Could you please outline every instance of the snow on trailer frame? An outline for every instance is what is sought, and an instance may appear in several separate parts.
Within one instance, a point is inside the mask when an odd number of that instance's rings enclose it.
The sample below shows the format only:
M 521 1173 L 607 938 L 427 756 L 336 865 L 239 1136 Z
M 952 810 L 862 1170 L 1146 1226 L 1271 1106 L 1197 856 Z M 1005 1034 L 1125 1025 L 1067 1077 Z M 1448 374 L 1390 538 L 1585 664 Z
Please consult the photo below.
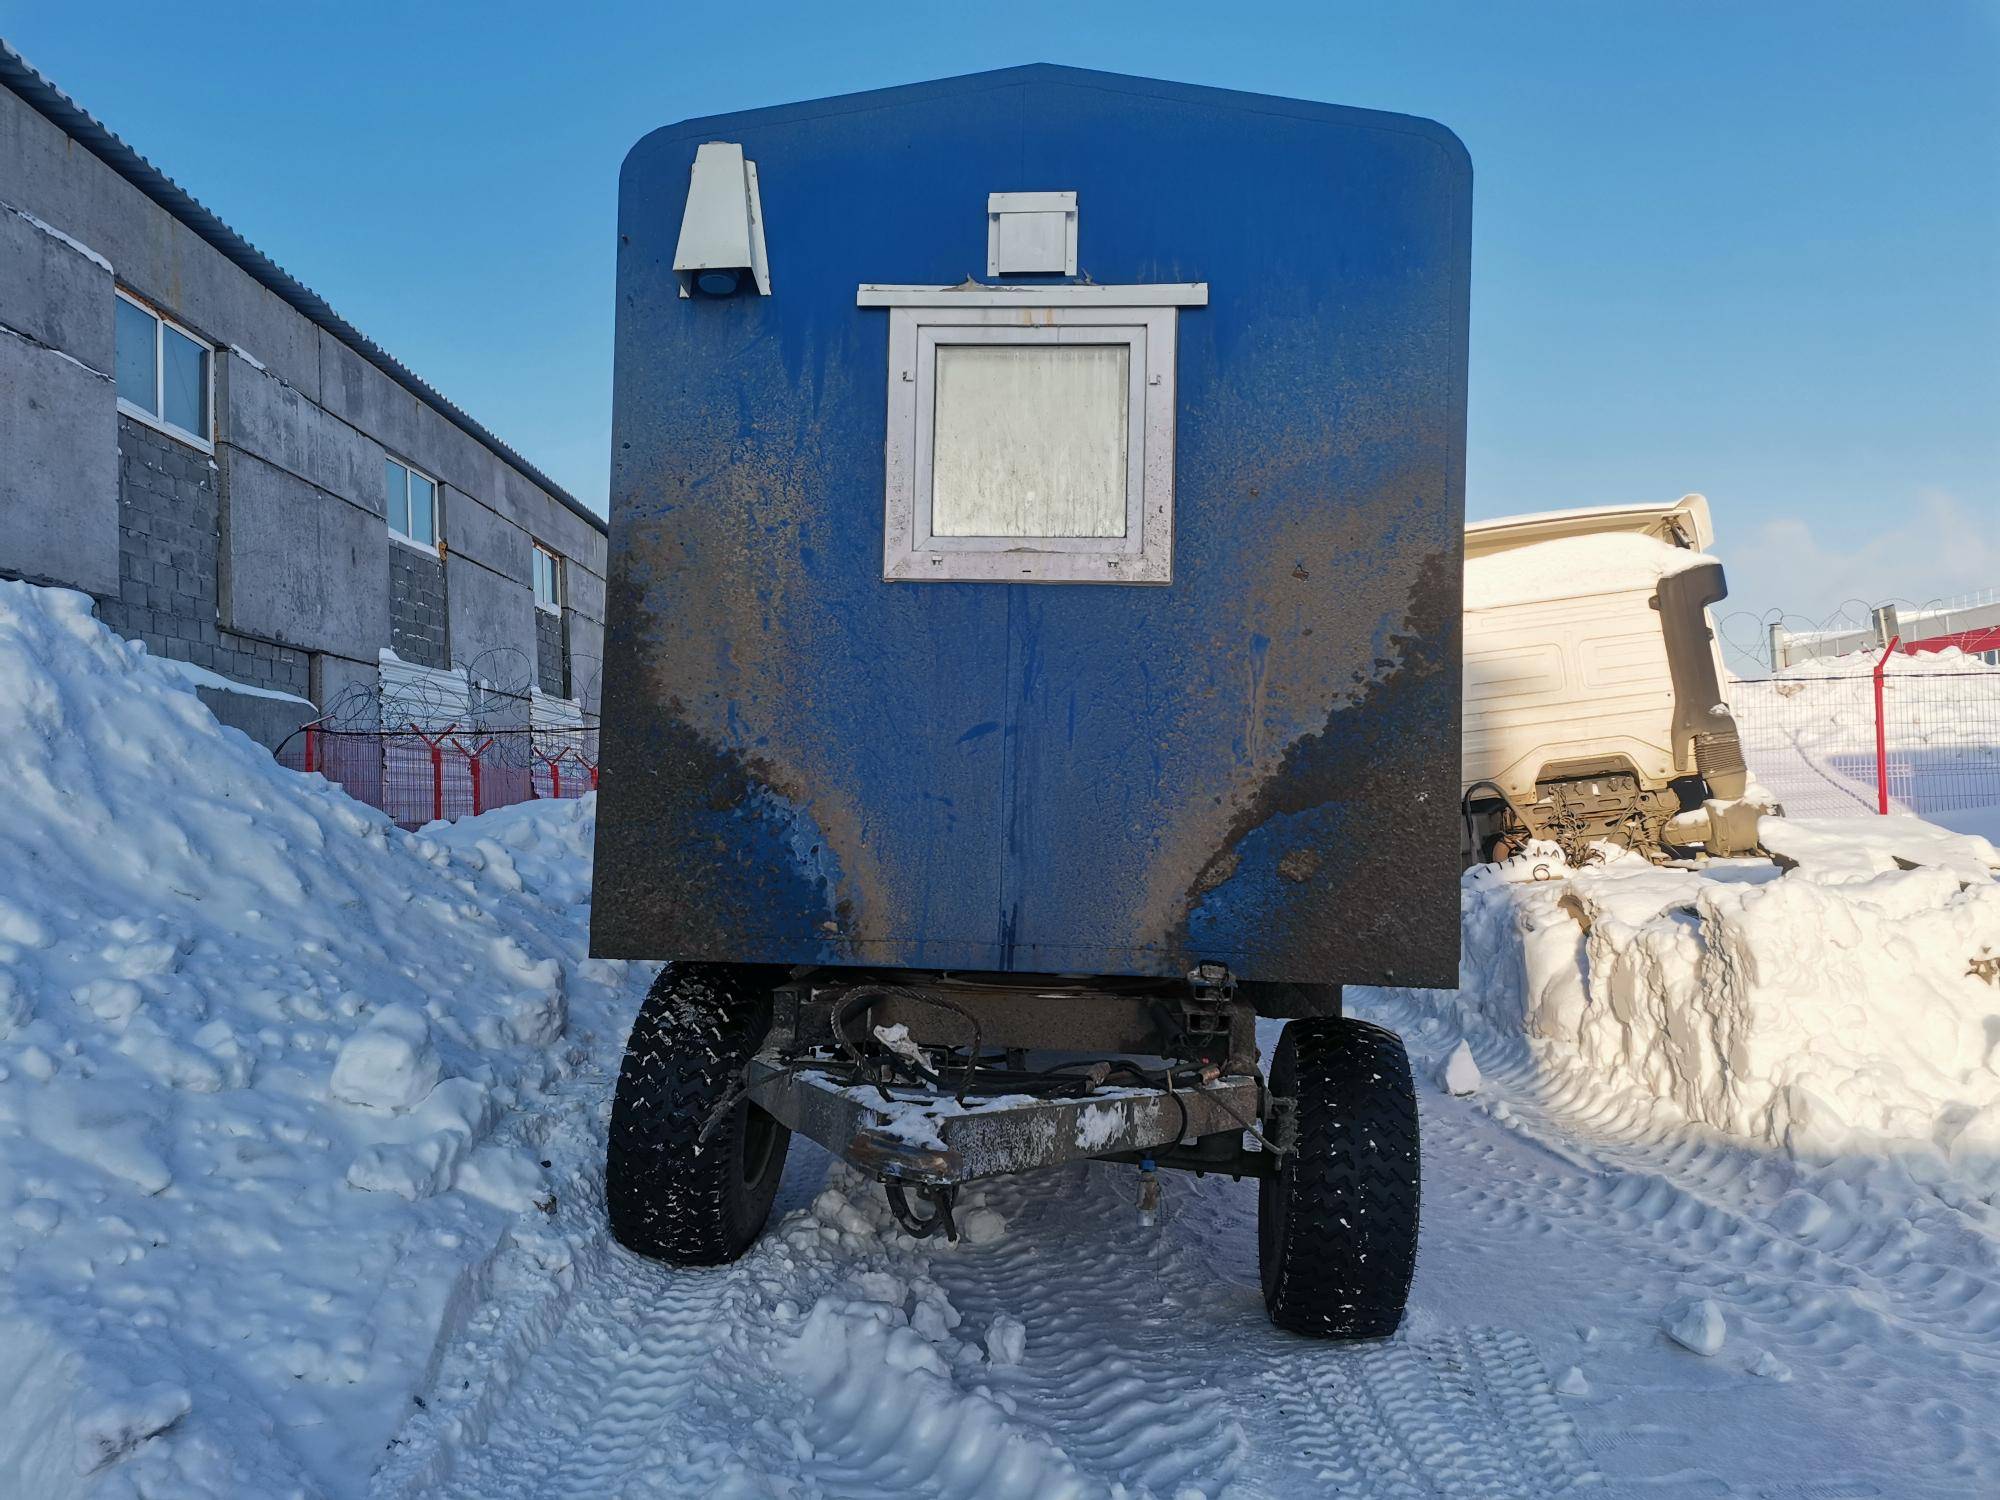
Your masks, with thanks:
M 614 470 L 593 953 L 672 960 L 634 1029 L 610 1140 L 612 1224 L 627 1245 L 688 1264 L 733 1259 L 760 1231 L 791 1124 L 844 1155 L 868 1157 L 860 1100 L 913 1090 L 960 1104 L 929 1173 L 876 1143 L 877 1175 L 919 1183 L 936 1228 L 965 1176 L 1103 1154 L 1260 1178 L 1266 1301 L 1283 1325 L 1336 1336 L 1388 1332 L 1399 1317 L 1415 1240 L 1415 1110 L 1400 1042 L 1339 1015 L 1343 983 L 1451 984 L 1458 959 L 1457 783 L 1470 170 L 1456 137 L 1426 120 L 1041 65 L 685 123 L 641 140 L 621 173 Z M 1256 1014 L 1295 1017 L 1263 1077 L 1253 1041 Z M 1380 1226 L 1333 1248 L 1328 1204 Z M 1345 1185 L 1323 1180 L 1330 1158 L 1377 1152 Z M 1247 1113 L 1180 1117 L 1201 1090 Z M 1067 1048 L 1096 1056 L 1043 1067 L 1030 1056 Z

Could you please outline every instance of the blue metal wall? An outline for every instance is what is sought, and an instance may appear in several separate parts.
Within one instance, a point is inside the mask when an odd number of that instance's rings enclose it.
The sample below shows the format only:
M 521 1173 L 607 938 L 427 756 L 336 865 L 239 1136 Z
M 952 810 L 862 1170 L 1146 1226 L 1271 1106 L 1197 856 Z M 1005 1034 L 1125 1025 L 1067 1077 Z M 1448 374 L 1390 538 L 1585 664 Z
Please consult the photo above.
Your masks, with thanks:
M 1040 66 L 698 121 L 652 133 L 626 159 L 621 186 L 610 596 L 593 946 L 602 955 L 1171 975 L 1206 957 L 1254 979 L 1451 984 L 1456 980 L 1459 633 L 1470 167 L 1455 136 L 1405 117 Z M 1095 283 L 1207 281 L 1211 304 L 1180 314 L 1174 582 L 1168 587 L 882 582 L 887 313 L 854 305 L 861 282 L 950 284 L 983 273 L 988 192 L 1075 189 L 1080 197 L 1080 271 Z M 683 300 L 671 264 L 696 145 L 739 141 L 759 170 L 774 295 Z

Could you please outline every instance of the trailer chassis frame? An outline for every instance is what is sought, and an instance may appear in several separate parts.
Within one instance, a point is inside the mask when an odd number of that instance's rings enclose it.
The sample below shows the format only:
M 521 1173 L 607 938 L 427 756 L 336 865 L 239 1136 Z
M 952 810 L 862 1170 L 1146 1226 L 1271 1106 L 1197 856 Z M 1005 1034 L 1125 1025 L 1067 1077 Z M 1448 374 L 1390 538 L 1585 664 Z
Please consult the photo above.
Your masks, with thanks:
M 1191 975 L 1188 985 L 1094 980 L 1023 981 L 1003 976 L 927 976 L 822 970 L 796 975 L 775 990 L 772 1026 L 763 1045 L 745 1067 L 739 1095 L 886 1185 L 899 1219 L 912 1234 L 955 1233 L 950 1207 L 958 1189 L 971 1181 L 1091 1159 L 1253 1177 L 1271 1176 L 1292 1142 L 1292 1100 L 1271 1097 L 1257 1064 L 1254 1009 L 1234 997 L 1225 972 Z M 975 1039 L 1030 1077 L 1025 1055 L 1032 1049 L 1112 1054 L 1119 1058 L 1178 1058 L 1180 1071 L 1197 1070 L 1197 1081 L 1175 1084 L 1171 1067 L 1164 1086 L 1111 1083 L 1112 1064 L 1100 1063 L 1079 1075 L 1079 1091 L 1057 1095 L 951 1092 L 951 1068 L 942 1067 L 942 1086 L 917 1087 L 890 1072 L 856 1073 L 855 1034 L 900 1025 L 920 1047 L 966 1047 Z M 841 1015 L 859 1006 L 867 1024 L 842 1028 Z M 927 1219 L 907 1207 L 911 1192 L 932 1205 Z

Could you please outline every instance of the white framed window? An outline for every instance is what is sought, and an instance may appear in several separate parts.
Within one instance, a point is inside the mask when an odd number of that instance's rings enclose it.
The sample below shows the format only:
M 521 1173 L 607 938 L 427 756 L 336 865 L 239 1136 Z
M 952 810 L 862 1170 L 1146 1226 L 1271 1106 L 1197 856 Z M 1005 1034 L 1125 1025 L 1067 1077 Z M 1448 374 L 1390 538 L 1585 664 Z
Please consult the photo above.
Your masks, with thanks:
M 1078 582 L 1167 584 L 1172 575 L 1176 336 L 1179 307 L 1206 304 L 1205 284 L 1120 287 L 1076 286 L 862 287 L 858 303 L 889 308 L 888 425 L 885 441 L 884 579 L 890 581 Z
M 115 370 L 118 410 L 212 454 L 213 346 L 123 290 L 116 289 Z
M 562 578 L 560 557 L 552 550 L 536 542 L 532 550 L 533 584 L 535 601 L 538 608 L 551 613 L 559 614 L 562 606 L 561 592 Z
M 385 460 L 384 481 L 385 516 L 392 536 L 428 552 L 436 554 L 440 535 L 438 485 L 434 479 L 392 458 Z

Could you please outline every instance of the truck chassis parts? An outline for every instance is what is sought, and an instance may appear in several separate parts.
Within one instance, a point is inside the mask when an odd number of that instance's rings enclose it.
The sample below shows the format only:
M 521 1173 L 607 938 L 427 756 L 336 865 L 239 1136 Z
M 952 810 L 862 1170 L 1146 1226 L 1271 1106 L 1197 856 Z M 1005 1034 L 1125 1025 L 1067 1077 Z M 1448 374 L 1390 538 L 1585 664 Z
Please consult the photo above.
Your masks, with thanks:
M 1331 1014 L 1288 1023 L 1268 1083 L 1257 1066 L 1253 1012 L 1219 968 L 1196 972 L 1186 983 L 898 973 L 889 978 L 836 969 L 796 972 L 751 965 L 679 964 L 664 969 L 634 1027 L 613 1110 L 606 1185 L 614 1234 L 631 1249 L 682 1265 L 710 1265 L 736 1259 L 762 1231 L 795 1130 L 882 1183 L 895 1217 L 912 1236 L 958 1238 L 953 1212 L 960 1187 L 980 1179 L 1093 1159 L 1138 1164 L 1141 1218 L 1152 1223 L 1159 1166 L 1259 1181 L 1260 1259 L 1267 1306 L 1278 1325 L 1313 1337 L 1382 1337 L 1398 1326 L 1415 1257 L 1419 1163 L 1414 1090 L 1400 1040 L 1382 1029 Z M 1114 1057 L 1050 1053 L 1051 1033 L 1068 1043 L 1103 1042 Z

